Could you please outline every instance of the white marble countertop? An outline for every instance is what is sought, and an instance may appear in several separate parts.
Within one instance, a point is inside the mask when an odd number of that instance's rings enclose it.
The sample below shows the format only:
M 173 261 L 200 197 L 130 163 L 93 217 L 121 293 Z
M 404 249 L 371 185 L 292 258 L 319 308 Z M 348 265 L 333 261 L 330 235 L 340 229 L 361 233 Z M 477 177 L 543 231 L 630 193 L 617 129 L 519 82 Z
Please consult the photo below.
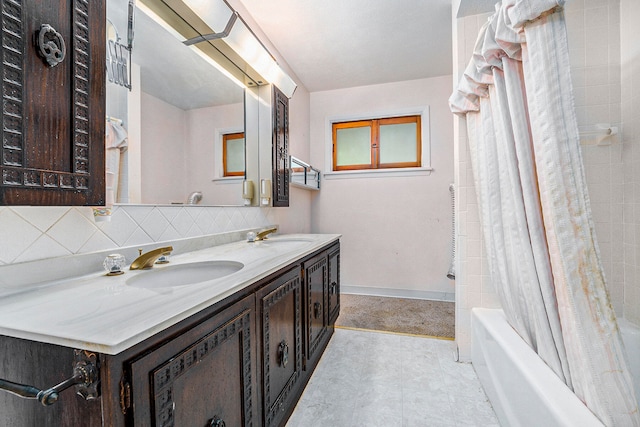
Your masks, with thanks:
M 103 272 L 58 281 L 3 297 L 0 301 L 0 334 L 4 335 L 110 354 L 116 354 L 126 349 L 231 295 L 249 285 L 339 239 L 339 234 L 293 234 L 274 236 L 265 241 L 250 243 L 242 241 L 172 256 L 170 264 L 156 266 L 150 271 L 126 271 L 124 275 L 107 277 Z M 229 260 L 243 263 L 244 267 L 236 272 L 221 278 L 180 287 L 146 288 L 132 286 L 126 282 L 131 278 L 174 265 L 212 260 Z

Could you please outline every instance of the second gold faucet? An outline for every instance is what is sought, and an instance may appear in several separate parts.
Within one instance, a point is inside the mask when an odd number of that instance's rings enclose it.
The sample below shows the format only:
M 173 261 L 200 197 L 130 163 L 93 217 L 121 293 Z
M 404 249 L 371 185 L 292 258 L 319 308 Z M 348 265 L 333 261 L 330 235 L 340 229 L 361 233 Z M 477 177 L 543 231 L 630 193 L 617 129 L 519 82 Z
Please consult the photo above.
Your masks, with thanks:
M 160 257 L 168 255 L 173 251 L 173 246 L 168 246 L 166 247 L 158 248 L 150 251 L 146 253 L 142 254 L 131 263 L 130 270 L 147 269 L 152 268 L 154 264 Z

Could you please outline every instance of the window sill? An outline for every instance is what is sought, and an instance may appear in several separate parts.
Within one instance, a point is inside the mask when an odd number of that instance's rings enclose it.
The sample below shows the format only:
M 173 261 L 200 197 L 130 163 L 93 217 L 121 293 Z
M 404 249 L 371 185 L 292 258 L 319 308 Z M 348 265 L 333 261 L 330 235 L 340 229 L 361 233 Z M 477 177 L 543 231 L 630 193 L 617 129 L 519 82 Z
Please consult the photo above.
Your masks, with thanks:
M 229 184 L 240 183 L 244 181 L 244 177 L 240 176 L 232 176 L 230 177 L 225 177 L 213 178 L 212 181 L 213 182 L 217 184 Z
M 405 177 L 410 176 L 429 176 L 433 170 L 432 168 L 420 167 L 418 168 L 381 169 L 375 170 L 370 169 L 364 170 L 340 171 L 328 171 L 323 174 L 325 180 L 340 179 L 369 178 Z

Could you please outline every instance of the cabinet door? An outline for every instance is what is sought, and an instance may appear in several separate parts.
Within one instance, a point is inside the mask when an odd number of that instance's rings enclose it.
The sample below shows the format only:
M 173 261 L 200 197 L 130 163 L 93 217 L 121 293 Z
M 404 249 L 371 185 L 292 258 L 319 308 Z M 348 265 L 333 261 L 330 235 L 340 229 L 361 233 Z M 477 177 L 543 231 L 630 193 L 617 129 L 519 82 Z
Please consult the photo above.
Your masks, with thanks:
M 287 411 L 294 406 L 297 395 L 296 387 L 301 377 L 302 362 L 301 299 L 301 284 L 298 267 L 283 275 L 257 293 L 261 314 L 263 386 L 262 384 L 264 426 L 280 425 Z
M 278 88 L 274 86 L 273 107 L 273 155 L 272 153 L 273 173 L 272 183 L 273 191 L 273 206 L 280 207 L 289 207 L 289 156 L 288 152 L 289 138 L 289 100 Z
M 219 314 L 201 323 L 141 358 L 131 363 L 133 417 L 135 426 L 207 426 L 211 425 L 246 426 L 256 424 L 254 409 L 252 403 L 255 374 L 253 361 L 255 356 L 253 327 L 255 323 L 254 309 L 255 299 L 250 296 Z
M 337 248 L 330 250 L 328 257 L 329 271 L 328 296 L 328 317 L 329 315 L 328 324 L 334 324 L 339 314 L 340 308 L 340 250 L 338 246 Z
M 306 349 L 307 361 L 319 356 L 318 349 L 322 348 L 321 344 L 325 338 L 327 323 L 327 261 L 326 252 L 321 255 L 313 258 L 303 264 L 306 301 L 305 311 L 306 311 Z
M 14 0 L 2 2 L 1 60 L 2 110 L 2 142 L 0 159 L 0 205 L 103 205 L 105 201 L 105 133 L 105 59 L 106 17 L 104 0 L 47 0 L 37 1 Z M 41 40 L 43 50 L 35 44 Z M 51 29 L 43 27 L 47 23 Z

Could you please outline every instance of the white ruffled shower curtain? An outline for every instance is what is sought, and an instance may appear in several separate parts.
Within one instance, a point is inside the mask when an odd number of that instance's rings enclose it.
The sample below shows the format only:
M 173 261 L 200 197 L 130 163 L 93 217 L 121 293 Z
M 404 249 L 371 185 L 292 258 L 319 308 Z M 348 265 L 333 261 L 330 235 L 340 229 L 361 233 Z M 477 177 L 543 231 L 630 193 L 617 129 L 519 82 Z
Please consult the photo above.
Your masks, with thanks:
M 640 417 L 614 311 L 610 304 L 596 241 L 583 167 L 578 128 L 574 109 L 565 23 L 562 8 L 565 0 L 506 0 L 496 5 L 496 12 L 480 31 L 472 59 L 450 101 L 452 111 L 466 117 L 471 157 L 490 272 L 508 321 L 521 336 L 606 426 L 640 426 Z

